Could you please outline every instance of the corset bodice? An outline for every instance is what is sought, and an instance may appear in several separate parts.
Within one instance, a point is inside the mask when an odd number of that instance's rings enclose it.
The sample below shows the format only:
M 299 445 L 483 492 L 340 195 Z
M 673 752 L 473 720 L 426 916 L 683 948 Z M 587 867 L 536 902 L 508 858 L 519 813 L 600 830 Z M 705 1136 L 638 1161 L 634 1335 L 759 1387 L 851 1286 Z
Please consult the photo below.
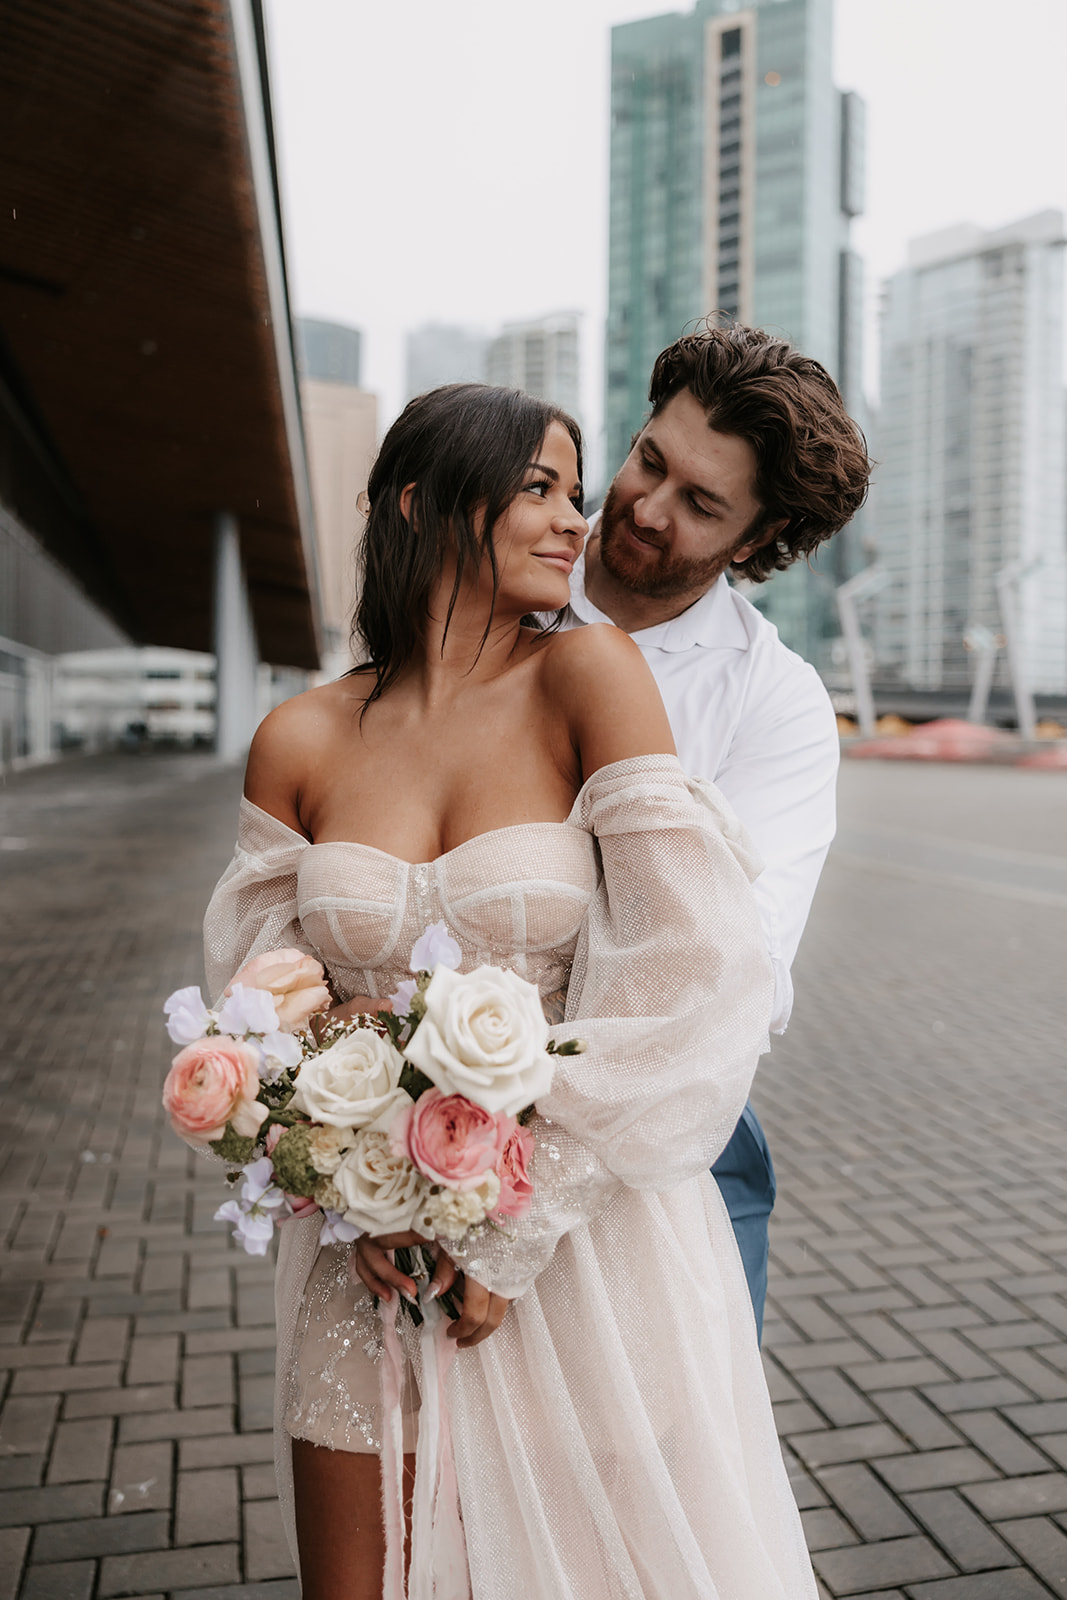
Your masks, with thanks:
M 427 927 L 442 920 L 461 947 L 463 971 L 485 963 L 511 967 L 550 996 L 565 988 L 580 926 L 599 879 L 596 843 L 587 831 L 570 823 L 528 823 L 494 830 L 464 842 L 432 862 L 413 864 L 364 844 L 337 841 L 308 846 L 301 852 L 297 870 L 297 902 L 301 925 L 333 976 L 336 986 L 347 992 L 387 996 L 408 976 L 411 947 Z

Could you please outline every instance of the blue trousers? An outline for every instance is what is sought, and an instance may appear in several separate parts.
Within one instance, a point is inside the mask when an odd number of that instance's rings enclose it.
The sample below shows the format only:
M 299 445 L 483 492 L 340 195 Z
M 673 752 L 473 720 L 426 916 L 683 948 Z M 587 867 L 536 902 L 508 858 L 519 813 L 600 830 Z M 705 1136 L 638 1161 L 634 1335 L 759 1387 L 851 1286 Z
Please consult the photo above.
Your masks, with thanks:
M 761 1338 L 767 1286 L 768 1256 L 768 1225 L 776 1194 L 776 1182 L 768 1145 L 761 1126 L 750 1104 L 746 1105 L 734 1133 L 712 1170 L 729 1212 L 745 1271 L 756 1320 L 758 1337 Z

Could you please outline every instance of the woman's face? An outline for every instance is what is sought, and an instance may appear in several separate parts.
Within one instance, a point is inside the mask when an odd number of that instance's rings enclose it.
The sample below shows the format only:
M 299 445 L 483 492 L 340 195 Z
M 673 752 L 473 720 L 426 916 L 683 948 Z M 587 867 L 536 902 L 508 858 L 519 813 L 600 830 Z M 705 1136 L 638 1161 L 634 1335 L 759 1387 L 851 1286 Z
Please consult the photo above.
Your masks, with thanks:
M 552 422 L 533 461 L 529 464 L 524 484 L 494 528 L 493 539 L 498 571 L 497 605 L 514 605 L 520 613 L 558 609 L 568 603 L 570 573 L 581 551 L 589 527 L 576 505 L 581 493 L 575 447 L 566 428 L 560 422 Z

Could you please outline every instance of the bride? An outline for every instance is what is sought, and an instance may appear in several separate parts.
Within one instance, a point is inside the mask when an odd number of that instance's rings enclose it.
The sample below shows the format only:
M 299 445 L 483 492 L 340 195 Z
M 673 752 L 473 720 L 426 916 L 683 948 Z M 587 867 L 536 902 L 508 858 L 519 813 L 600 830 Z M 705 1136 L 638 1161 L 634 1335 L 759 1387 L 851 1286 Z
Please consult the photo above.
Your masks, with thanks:
M 213 897 L 206 923 L 209 985 L 216 994 L 250 955 L 291 945 L 323 960 L 343 1014 L 377 1008 L 405 977 L 414 939 L 443 920 L 469 966 L 510 965 L 539 986 L 555 1037 L 583 1036 L 587 1052 L 563 1059 L 534 1120 L 533 1210 L 518 1224 L 439 1251 L 432 1292 L 456 1283 L 462 1313 L 446 1329 L 458 1351 L 446 1384 L 467 1570 L 451 1588 L 439 1569 L 425 1593 L 477 1600 L 806 1600 L 816 1589 L 774 1430 L 745 1281 L 727 1215 L 707 1169 L 732 1132 L 765 1040 L 772 984 L 749 882 L 759 869 L 740 827 L 717 791 L 682 775 L 658 691 L 636 645 L 611 626 L 553 633 L 534 619 L 568 604 L 568 574 L 583 544 L 580 432 L 565 414 L 523 393 L 459 384 L 414 399 L 388 433 L 371 475 L 358 627 L 369 662 L 349 676 L 284 703 L 259 728 L 249 757 L 237 852 Z M 390 1255 L 414 1235 L 319 1246 L 319 1218 L 286 1223 L 278 1271 L 278 1446 L 282 1509 L 294 1518 L 305 1600 L 377 1600 L 383 1588 L 379 1302 L 415 1292 Z M 408 1485 L 415 1468 L 423 1380 L 418 1343 L 410 1338 L 403 1401 L 403 1452 Z

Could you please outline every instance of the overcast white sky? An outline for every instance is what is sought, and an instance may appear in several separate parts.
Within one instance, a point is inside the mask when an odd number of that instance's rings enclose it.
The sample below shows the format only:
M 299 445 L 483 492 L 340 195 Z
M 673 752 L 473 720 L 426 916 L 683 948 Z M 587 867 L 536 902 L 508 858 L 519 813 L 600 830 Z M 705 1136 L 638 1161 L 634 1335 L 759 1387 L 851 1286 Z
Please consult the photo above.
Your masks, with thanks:
M 364 384 L 381 395 L 383 424 L 403 403 L 403 333 L 431 318 L 494 328 L 504 320 L 571 308 L 585 313 L 586 423 L 598 422 L 602 322 L 605 313 L 609 30 L 612 24 L 674 8 L 640 0 L 451 0 L 266 0 L 294 309 L 360 326 L 364 334 Z M 1067 210 L 1067 0 L 836 0 L 835 81 L 864 95 L 869 109 L 868 215 L 855 226 L 855 243 L 867 262 L 872 335 L 879 281 L 903 263 L 907 238 L 964 220 L 995 227 L 1046 206 Z

